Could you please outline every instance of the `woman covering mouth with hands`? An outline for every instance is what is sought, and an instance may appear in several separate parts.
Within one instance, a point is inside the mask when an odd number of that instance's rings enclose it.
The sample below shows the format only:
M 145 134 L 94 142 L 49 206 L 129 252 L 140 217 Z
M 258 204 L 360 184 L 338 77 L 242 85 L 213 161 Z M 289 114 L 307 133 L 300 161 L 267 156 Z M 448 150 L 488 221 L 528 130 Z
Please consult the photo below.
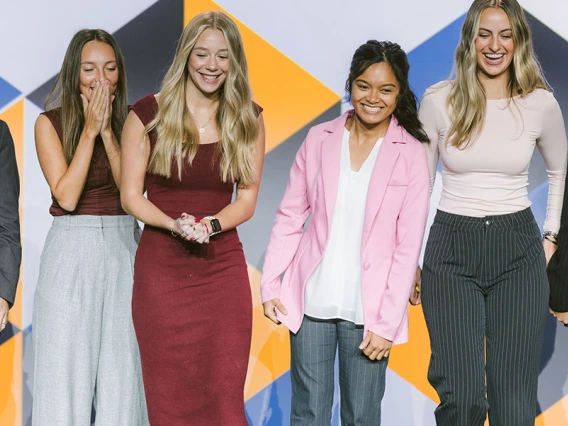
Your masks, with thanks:
M 148 425 L 138 349 L 135 338 L 131 313 L 131 303 L 133 280 L 133 260 L 139 236 L 138 223 L 121 208 L 118 187 L 121 181 L 120 144 L 122 128 L 127 114 L 127 90 L 123 56 L 114 38 L 104 30 L 80 30 L 70 41 L 56 84 L 47 98 L 46 110 L 36 121 L 35 138 L 39 162 L 51 191 L 53 200 L 50 211 L 54 219 L 42 252 L 39 278 L 35 295 L 33 312 L 34 370 L 33 425 L 70 425 L 90 424 L 93 401 L 96 411 L 96 424 Z
M 292 394 L 291 425 L 322 426 L 330 424 L 333 395 L 335 353 L 339 349 L 342 425 L 379 425 L 381 420 L 381 402 L 385 389 L 385 374 L 391 346 L 407 341 L 407 307 L 428 213 L 428 175 L 426 155 L 422 142 L 428 139 L 418 119 L 415 97 L 408 84 L 409 65 L 406 55 L 397 44 L 372 40 L 359 47 L 353 56 L 346 88 L 354 108 L 335 120 L 313 127 L 299 150 L 291 170 L 287 188 L 277 212 L 264 264 L 261 282 L 261 292 L 265 315 L 276 324 L 283 323 L 290 329 Z M 311 221 L 304 233 L 305 223 L 311 215 Z

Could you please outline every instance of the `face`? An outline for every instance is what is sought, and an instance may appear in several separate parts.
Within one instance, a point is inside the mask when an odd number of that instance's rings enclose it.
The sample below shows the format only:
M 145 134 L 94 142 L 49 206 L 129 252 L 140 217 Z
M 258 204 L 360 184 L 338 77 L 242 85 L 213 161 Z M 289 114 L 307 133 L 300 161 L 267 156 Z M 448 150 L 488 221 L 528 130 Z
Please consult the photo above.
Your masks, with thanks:
M 109 45 L 105 43 L 96 41 L 90 41 L 84 45 L 81 54 L 80 77 L 79 76 L 80 92 L 89 100 L 94 89 L 96 81 L 104 80 L 108 80 L 110 84 L 110 91 L 112 95 L 115 92 L 119 77 L 118 69 L 115 54 L 113 48 Z
M 199 37 L 190 55 L 188 63 L 188 71 L 189 77 L 188 84 L 192 85 L 204 94 L 213 94 L 221 87 L 225 80 L 229 69 L 230 61 L 224 35 L 220 30 L 209 29 L 204 30 Z
M 382 123 L 389 119 L 396 107 L 400 86 L 390 66 L 385 61 L 371 65 L 363 73 L 354 80 L 351 90 L 351 100 L 357 116 L 360 121 L 368 127 L 372 127 Z
M 479 69 L 485 76 L 492 78 L 507 75 L 509 67 L 513 58 L 514 46 L 511 27 L 509 19 L 507 15 L 503 9 L 490 7 L 484 10 L 481 15 L 480 20 L 480 28 L 475 43 L 477 55 L 477 61 Z

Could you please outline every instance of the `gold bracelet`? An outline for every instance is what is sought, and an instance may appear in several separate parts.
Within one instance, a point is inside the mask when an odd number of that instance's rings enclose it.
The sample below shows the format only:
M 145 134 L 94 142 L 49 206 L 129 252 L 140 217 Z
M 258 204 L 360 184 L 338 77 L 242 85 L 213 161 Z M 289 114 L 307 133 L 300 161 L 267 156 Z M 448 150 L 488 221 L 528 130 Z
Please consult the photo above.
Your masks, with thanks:
M 111 161 L 115 158 L 121 155 L 121 152 L 118 152 L 117 154 L 110 158 L 109 159 L 108 161 L 110 162 Z
M 109 151 L 105 152 L 108 154 L 106 155 L 109 155 L 117 151 L 119 148 L 116 148 L 116 149 Z

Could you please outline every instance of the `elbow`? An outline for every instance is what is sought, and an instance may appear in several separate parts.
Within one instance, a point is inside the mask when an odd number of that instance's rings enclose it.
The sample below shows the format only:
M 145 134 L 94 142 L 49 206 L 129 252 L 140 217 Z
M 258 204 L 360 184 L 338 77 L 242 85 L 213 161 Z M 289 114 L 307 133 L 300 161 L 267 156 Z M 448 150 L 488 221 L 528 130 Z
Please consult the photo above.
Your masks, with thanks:
M 77 209 L 78 200 L 66 199 L 60 199 L 56 198 L 57 203 L 58 203 L 61 208 L 68 212 L 73 212 Z
M 130 208 L 131 205 L 130 198 L 127 194 L 121 193 L 120 196 L 121 206 L 124 211 L 129 214 L 132 215 Z

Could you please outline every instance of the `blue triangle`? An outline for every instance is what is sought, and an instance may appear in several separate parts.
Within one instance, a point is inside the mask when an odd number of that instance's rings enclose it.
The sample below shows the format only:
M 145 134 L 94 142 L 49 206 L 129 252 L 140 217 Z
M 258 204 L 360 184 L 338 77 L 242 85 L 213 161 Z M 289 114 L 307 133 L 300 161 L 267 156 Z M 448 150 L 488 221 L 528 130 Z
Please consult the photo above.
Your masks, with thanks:
M 420 99 L 426 89 L 430 86 L 449 77 L 452 69 L 453 64 L 454 52 L 459 41 L 461 28 L 465 18 L 464 14 L 420 45 L 408 53 L 409 62 L 411 66 L 409 74 L 409 79 L 411 87 L 415 94 Z
M 0 109 L 1 109 L 21 94 L 21 92 L 2 78 L 0 76 Z

